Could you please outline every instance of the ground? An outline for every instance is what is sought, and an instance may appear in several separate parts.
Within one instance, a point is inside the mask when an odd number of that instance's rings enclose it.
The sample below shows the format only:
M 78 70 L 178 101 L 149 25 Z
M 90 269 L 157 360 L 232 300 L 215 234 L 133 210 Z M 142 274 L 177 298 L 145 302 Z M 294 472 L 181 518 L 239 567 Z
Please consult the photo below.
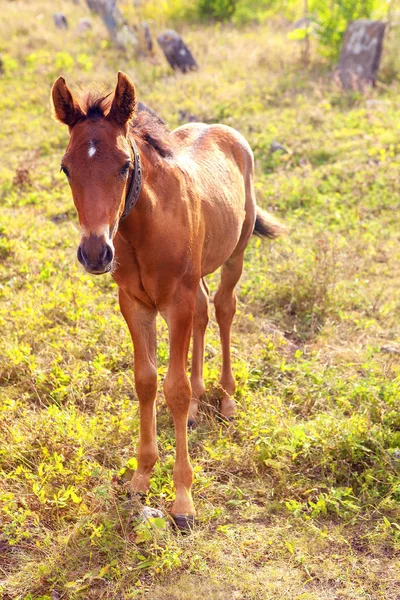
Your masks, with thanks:
M 5 600 L 79 598 L 185 600 L 193 597 L 226 600 L 370 600 L 399 598 L 400 401 L 399 196 L 400 117 L 395 40 L 387 38 L 378 87 L 363 94 L 342 92 L 335 83 L 331 69 L 313 49 L 311 65 L 301 66 L 298 43 L 289 41 L 282 21 L 238 29 L 228 25 L 182 26 L 183 35 L 201 67 L 197 73 L 174 75 L 157 48 L 153 57 L 113 48 L 100 21 L 93 17 L 93 31 L 76 34 L 77 21 L 87 15 L 85 6 L 59 2 L 70 22 L 69 31 L 56 31 L 52 19 L 55 3 L 19 1 L 3 5 L 0 38 L 3 72 L 0 76 L 0 207 L 0 411 L 0 592 Z M 289 236 L 271 243 L 252 238 L 246 257 L 245 272 L 238 289 L 238 313 L 232 331 L 238 408 L 236 421 L 226 427 L 215 417 L 221 356 L 214 316 L 207 335 L 206 394 L 201 425 L 189 436 L 195 473 L 194 496 L 199 516 L 195 532 L 183 537 L 172 530 L 167 516 L 145 525 L 138 520 L 139 508 L 127 498 L 125 483 L 134 469 L 138 435 L 138 408 L 133 384 L 131 341 L 117 305 L 116 287 L 110 278 L 85 275 L 75 257 L 80 232 L 67 183 L 58 171 L 68 132 L 50 117 L 49 92 L 53 80 L 62 73 L 73 90 L 96 82 L 111 92 L 120 68 L 137 84 L 138 97 L 154 109 L 173 128 L 190 117 L 232 125 L 247 137 L 256 155 L 257 202 L 289 226 Z M 174 429 L 160 390 L 157 406 L 160 455 L 146 503 L 167 515 L 173 493 Z M 166 329 L 160 320 L 158 356 L 160 381 L 165 374 L 168 357 Z M 286 150 L 271 151 L 271 142 L 279 142 Z M 155 21 L 151 25 L 155 35 L 164 24 Z M 215 291 L 218 273 L 208 282 Z

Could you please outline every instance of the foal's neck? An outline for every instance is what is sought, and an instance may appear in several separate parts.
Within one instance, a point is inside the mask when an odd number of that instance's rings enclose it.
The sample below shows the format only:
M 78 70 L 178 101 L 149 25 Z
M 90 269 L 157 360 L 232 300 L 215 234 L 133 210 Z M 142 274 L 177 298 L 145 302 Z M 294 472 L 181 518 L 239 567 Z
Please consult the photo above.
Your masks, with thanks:
M 177 180 L 177 170 L 174 161 L 169 158 L 163 158 L 152 146 L 142 139 L 133 135 L 133 137 L 139 152 L 142 166 L 142 189 L 137 204 L 138 212 L 148 213 L 159 204 L 164 202 L 170 195 L 170 190 L 176 188 Z M 137 210 L 135 206 L 133 213 Z

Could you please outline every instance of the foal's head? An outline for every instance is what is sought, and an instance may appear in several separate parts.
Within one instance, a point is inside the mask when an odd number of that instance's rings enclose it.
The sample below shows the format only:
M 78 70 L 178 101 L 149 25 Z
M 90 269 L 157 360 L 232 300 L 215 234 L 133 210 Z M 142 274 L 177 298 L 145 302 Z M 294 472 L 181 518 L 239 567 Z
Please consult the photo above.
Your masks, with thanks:
M 136 110 L 135 90 L 132 82 L 125 74 L 118 72 L 118 81 L 112 101 L 107 97 L 96 101 L 87 100 L 82 105 L 75 99 L 61 76 L 52 87 L 52 99 L 57 120 L 69 126 L 70 140 L 61 163 L 61 169 L 68 178 L 81 227 L 82 236 L 78 251 L 78 259 L 88 272 L 99 274 L 112 270 L 114 259 L 113 238 L 117 231 L 119 220 L 123 212 L 128 179 L 133 166 L 134 157 L 127 137 L 129 123 Z

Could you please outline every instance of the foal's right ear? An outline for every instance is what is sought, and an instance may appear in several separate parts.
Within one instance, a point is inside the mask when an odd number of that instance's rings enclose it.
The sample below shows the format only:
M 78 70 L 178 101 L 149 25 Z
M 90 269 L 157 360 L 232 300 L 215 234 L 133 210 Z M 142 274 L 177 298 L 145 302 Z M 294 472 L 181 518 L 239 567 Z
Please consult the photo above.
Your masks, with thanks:
M 59 77 L 53 85 L 51 92 L 55 118 L 60 122 L 67 125 L 71 128 L 76 124 L 78 120 L 85 116 L 79 104 L 72 94 L 67 86 L 63 77 Z

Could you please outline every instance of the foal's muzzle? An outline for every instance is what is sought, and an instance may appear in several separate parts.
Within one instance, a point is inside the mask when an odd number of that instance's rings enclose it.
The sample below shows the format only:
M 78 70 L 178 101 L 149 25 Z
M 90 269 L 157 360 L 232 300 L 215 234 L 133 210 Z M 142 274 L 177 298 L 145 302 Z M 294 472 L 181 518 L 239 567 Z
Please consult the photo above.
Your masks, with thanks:
M 77 257 L 79 261 L 84 267 L 86 271 L 92 274 L 102 274 L 112 270 L 114 259 L 114 248 L 103 238 L 92 234 L 88 237 L 83 238 L 77 252 Z

